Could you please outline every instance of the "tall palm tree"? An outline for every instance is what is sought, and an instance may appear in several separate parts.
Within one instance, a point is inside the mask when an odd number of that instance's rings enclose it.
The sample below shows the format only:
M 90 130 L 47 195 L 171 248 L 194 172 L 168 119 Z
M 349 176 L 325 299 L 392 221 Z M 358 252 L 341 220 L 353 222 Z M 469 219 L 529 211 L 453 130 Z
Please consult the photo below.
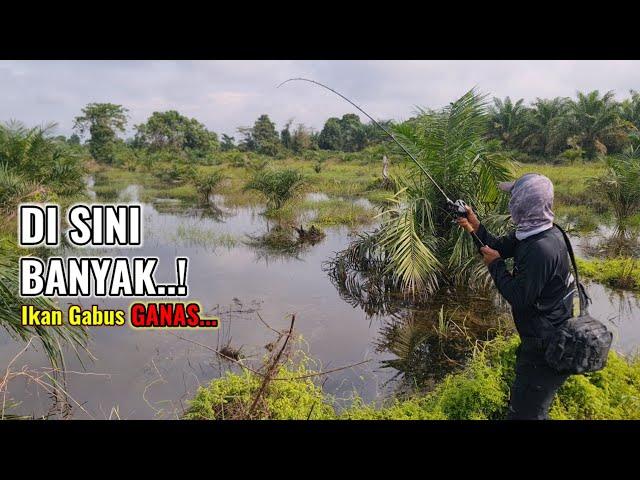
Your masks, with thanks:
M 640 130 L 640 93 L 634 90 L 630 91 L 631 96 L 629 99 L 625 99 L 621 104 L 621 112 L 620 116 L 625 120 L 631 123 L 636 129 Z
M 545 155 L 556 153 L 559 148 L 565 139 L 562 136 L 561 122 L 567 111 L 568 99 L 557 97 L 553 99 L 545 99 L 537 98 L 532 106 L 526 127 L 526 133 L 523 141 L 523 145 L 533 151 Z
M 510 148 L 514 148 L 518 147 L 522 139 L 522 135 L 525 130 L 527 124 L 528 110 L 523 103 L 524 99 L 519 99 L 515 103 L 507 96 L 504 101 L 497 98 L 493 99 L 494 104 L 490 109 L 490 126 L 489 131 L 490 135 L 503 141 L 504 145 Z
M 15 216 L 18 204 L 27 201 L 41 201 L 46 199 L 50 190 L 60 193 L 76 193 L 84 188 L 80 159 L 70 154 L 67 148 L 49 134 L 55 125 L 29 129 L 18 121 L 0 125 L 0 221 L 4 221 Z M 24 340 L 34 337 L 39 341 L 54 368 L 63 368 L 63 345 L 71 346 L 76 351 L 85 349 L 87 334 L 84 329 L 66 324 L 60 327 L 26 326 L 22 324 L 21 313 L 21 305 L 32 305 L 38 309 L 49 310 L 55 307 L 55 303 L 48 297 L 23 298 L 19 296 L 19 259 L 22 253 L 14 243 L 2 237 L 0 241 L 0 327 L 4 328 L 13 337 Z
M 397 190 L 390 200 L 391 205 L 381 212 L 381 226 L 371 234 L 361 236 L 329 266 L 333 279 L 339 284 L 357 287 L 353 274 L 379 274 L 380 281 L 369 282 L 367 288 L 395 288 L 414 296 L 430 296 L 444 285 L 459 284 L 485 287 L 489 283 L 470 237 L 453 222 L 444 198 L 416 165 L 412 163 L 410 175 L 396 180 Z M 474 207 L 485 223 L 505 224 L 506 218 L 507 196 L 498 191 L 497 182 L 510 178 L 510 165 L 503 155 L 496 152 L 485 138 L 488 117 L 484 97 L 472 90 L 439 112 L 420 110 L 412 122 L 394 127 L 397 137 L 416 157 L 420 163 L 436 180 L 452 199 L 462 198 Z
M 601 96 L 598 90 L 587 93 L 578 92 L 576 100 L 569 101 L 567 120 L 567 130 L 584 150 L 587 158 L 592 159 L 599 154 L 603 155 L 607 153 L 607 142 L 615 136 L 625 130 L 625 123 L 620 118 L 618 105 L 614 100 L 614 92 L 610 91 Z

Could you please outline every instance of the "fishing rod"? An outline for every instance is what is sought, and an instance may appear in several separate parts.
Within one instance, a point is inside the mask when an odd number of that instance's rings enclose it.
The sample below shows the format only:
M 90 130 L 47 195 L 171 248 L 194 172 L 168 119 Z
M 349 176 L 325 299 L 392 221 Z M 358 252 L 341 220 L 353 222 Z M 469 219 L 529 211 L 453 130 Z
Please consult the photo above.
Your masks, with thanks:
M 467 217 L 467 205 L 461 198 L 453 202 L 437 182 L 425 168 L 415 157 L 392 133 L 358 105 L 348 98 L 339 92 L 317 81 L 300 77 L 288 79 L 278 85 L 277 89 L 289 82 L 296 81 L 303 81 L 315 84 L 337 95 L 349 103 L 367 117 L 379 128 L 386 133 L 420 169 L 427 177 L 446 200 L 449 210 L 457 217 Z M 464 229 L 472 236 L 474 241 L 479 248 L 485 246 L 474 231 L 472 225 L 468 224 Z

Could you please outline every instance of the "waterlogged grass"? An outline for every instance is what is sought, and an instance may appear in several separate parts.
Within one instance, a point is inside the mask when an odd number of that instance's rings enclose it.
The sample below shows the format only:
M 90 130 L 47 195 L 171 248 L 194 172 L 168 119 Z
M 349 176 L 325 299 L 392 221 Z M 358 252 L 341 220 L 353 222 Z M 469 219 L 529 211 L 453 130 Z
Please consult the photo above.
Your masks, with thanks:
M 279 169 L 294 169 L 305 175 L 305 192 L 320 192 L 332 197 L 330 201 L 313 205 L 302 198 L 289 201 L 278 216 L 287 221 L 297 221 L 293 213 L 313 209 L 318 213 L 315 222 L 322 226 L 346 225 L 352 227 L 369 223 L 375 213 L 348 200 L 342 201 L 335 198 L 339 196 L 365 198 L 376 204 L 385 203 L 392 192 L 380 188 L 381 162 L 375 153 L 364 152 L 357 155 L 337 154 L 333 152 L 308 152 L 300 156 L 274 159 L 236 152 L 232 155 L 222 156 L 216 165 L 194 167 L 197 176 L 204 176 L 217 172 L 225 178 L 216 188 L 216 193 L 224 196 L 225 205 L 229 207 L 255 206 L 264 203 L 264 198 L 258 192 L 242 190 L 264 159 L 265 166 Z M 607 210 L 605 203 L 588 188 L 588 179 L 603 174 L 604 166 L 603 162 L 588 162 L 569 165 L 527 164 L 516 166 L 514 173 L 516 177 L 528 172 L 537 172 L 548 176 L 554 183 L 556 195 L 555 212 L 562 221 L 572 223 L 578 231 L 591 231 L 606 218 L 602 216 Z M 116 193 L 131 184 L 140 185 L 140 201 L 150 202 L 156 199 L 177 199 L 192 205 L 201 199 L 197 189 L 186 178 L 169 180 L 160 178 L 152 172 L 171 169 L 169 163 L 156 165 L 150 170 L 130 171 L 122 168 L 100 167 L 95 173 L 95 189 L 99 200 L 110 201 L 116 199 Z M 406 162 L 400 158 L 392 158 L 390 170 L 392 175 L 401 175 L 405 170 Z M 315 170 L 320 162 L 320 172 Z
M 582 275 L 595 281 L 606 285 L 610 287 L 635 291 L 640 293 L 640 260 L 633 258 L 592 259 L 584 259 L 578 258 L 577 260 L 579 271 Z
M 323 192 L 330 195 L 361 196 L 388 196 L 388 192 L 375 187 L 381 171 L 381 162 L 363 155 L 357 156 L 357 160 L 343 159 L 345 155 L 319 152 L 314 155 L 276 159 L 265 157 L 267 164 L 277 169 L 295 169 L 304 175 L 307 185 L 307 191 Z M 96 185 L 108 184 L 113 188 L 123 189 L 130 184 L 140 184 L 146 191 L 146 199 L 161 198 L 178 198 L 190 200 L 198 197 L 195 188 L 183 180 L 176 186 L 153 175 L 153 171 L 168 170 L 170 165 L 166 164 L 154 165 L 152 170 L 131 171 L 121 168 L 101 166 L 95 172 Z M 207 175 L 217 170 L 226 180 L 215 190 L 226 197 L 235 197 L 233 203 L 237 206 L 255 204 L 261 201 L 260 195 L 246 195 L 241 191 L 255 172 L 254 166 L 260 159 L 251 161 L 251 159 L 237 163 L 225 157 L 225 161 L 214 166 L 195 166 L 196 175 Z M 403 162 L 392 162 L 391 173 L 399 173 L 404 169 Z M 321 171 L 316 173 L 317 156 L 322 158 Z M 190 189 L 193 193 L 188 193 L 178 187 L 184 186 Z
M 233 248 L 238 244 L 238 240 L 231 234 L 224 232 L 216 232 L 209 229 L 203 228 L 196 225 L 179 225 L 172 235 L 172 241 L 182 245 L 191 246 L 197 246 L 209 248 L 223 247 L 229 249 Z
M 517 336 L 499 337 L 481 347 L 461 372 L 449 375 L 430 392 L 423 395 L 414 395 L 403 399 L 395 398 L 380 406 L 366 403 L 356 397 L 349 407 L 340 410 L 333 398 L 324 394 L 321 388 L 309 378 L 298 378 L 313 373 L 306 362 L 283 367 L 277 376 L 288 380 L 271 381 L 266 397 L 268 408 L 263 411 L 260 418 L 271 419 L 394 419 L 402 420 L 433 419 L 502 419 L 506 413 L 510 386 L 513 380 L 516 350 L 519 340 Z M 572 376 L 558 392 L 550 411 L 550 417 L 554 419 L 640 419 L 640 359 L 625 359 L 611 351 L 607 366 L 604 370 L 586 375 Z M 248 372 L 238 374 L 229 373 L 198 390 L 185 415 L 189 419 L 228 419 L 228 414 L 246 411 L 248 402 L 252 402 L 260 383 L 259 378 Z
M 121 191 L 125 188 L 117 184 L 104 183 L 94 185 L 93 190 L 96 195 L 96 200 L 103 202 L 113 202 L 117 200 Z
M 588 179 L 600 176 L 605 170 L 604 162 L 587 162 L 568 165 L 534 164 L 525 164 L 515 167 L 516 178 L 526 173 L 540 173 L 550 178 L 554 185 L 556 206 L 585 206 L 595 213 L 601 213 L 607 210 L 605 202 L 592 192 L 588 185 Z
M 317 202 L 313 207 L 316 212 L 316 216 L 313 221 L 322 226 L 330 226 L 345 225 L 351 227 L 355 227 L 359 225 L 371 223 L 376 212 L 372 209 L 352 202 L 339 199 L 330 199 L 332 200 Z
M 320 227 L 346 226 L 352 228 L 372 223 L 377 212 L 374 209 L 358 203 L 354 203 L 353 199 L 330 198 L 319 200 L 306 200 L 298 202 L 289 202 L 280 210 L 270 215 L 271 217 L 287 223 L 306 223 L 313 224 Z
M 607 220 L 606 216 L 595 214 L 592 209 L 584 205 L 567 205 L 559 204 L 554 209 L 556 223 L 560 224 L 566 228 L 571 227 L 572 230 L 582 233 L 587 233 L 595 231 L 599 225 L 603 223 Z

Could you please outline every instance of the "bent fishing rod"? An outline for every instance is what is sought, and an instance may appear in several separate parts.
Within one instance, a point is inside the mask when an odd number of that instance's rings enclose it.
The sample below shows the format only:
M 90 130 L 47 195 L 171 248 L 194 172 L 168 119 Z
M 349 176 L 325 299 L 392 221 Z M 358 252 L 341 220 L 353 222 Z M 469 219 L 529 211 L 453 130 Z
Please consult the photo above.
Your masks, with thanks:
M 350 104 L 367 117 L 399 146 L 404 153 L 414 162 L 427 177 L 436 188 L 444 197 L 451 212 L 457 217 L 467 217 L 467 205 L 463 200 L 459 199 L 455 201 L 451 200 L 445 192 L 431 175 L 419 161 L 415 157 L 392 133 L 358 105 L 344 95 L 322 83 L 309 79 L 298 77 L 285 80 L 277 86 L 279 88 L 289 82 L 296 81 L 305 81 L 319 86 L 337 95 Z M 468 224 L 464 229 L 471 235 L 474 241 L 479 248 L 485 246 L 473 229 L 472 225 Z

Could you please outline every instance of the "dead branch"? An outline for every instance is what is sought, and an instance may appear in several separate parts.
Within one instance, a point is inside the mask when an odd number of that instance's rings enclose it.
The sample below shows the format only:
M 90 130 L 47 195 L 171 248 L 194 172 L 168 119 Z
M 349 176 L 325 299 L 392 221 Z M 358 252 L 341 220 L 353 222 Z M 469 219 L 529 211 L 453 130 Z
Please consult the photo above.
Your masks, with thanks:
M 273 374 L 277 371 L 280 359 L 287 346 L 293 332 L 296 316 L 292 313 L 290 326 L 282 346 L 268 367 L 266 375 L 263 377 L 263 381 L 259 390 L 249 410 L 248 415 L 250 419 L 256 407 L 268 385 L 272 379 Z

